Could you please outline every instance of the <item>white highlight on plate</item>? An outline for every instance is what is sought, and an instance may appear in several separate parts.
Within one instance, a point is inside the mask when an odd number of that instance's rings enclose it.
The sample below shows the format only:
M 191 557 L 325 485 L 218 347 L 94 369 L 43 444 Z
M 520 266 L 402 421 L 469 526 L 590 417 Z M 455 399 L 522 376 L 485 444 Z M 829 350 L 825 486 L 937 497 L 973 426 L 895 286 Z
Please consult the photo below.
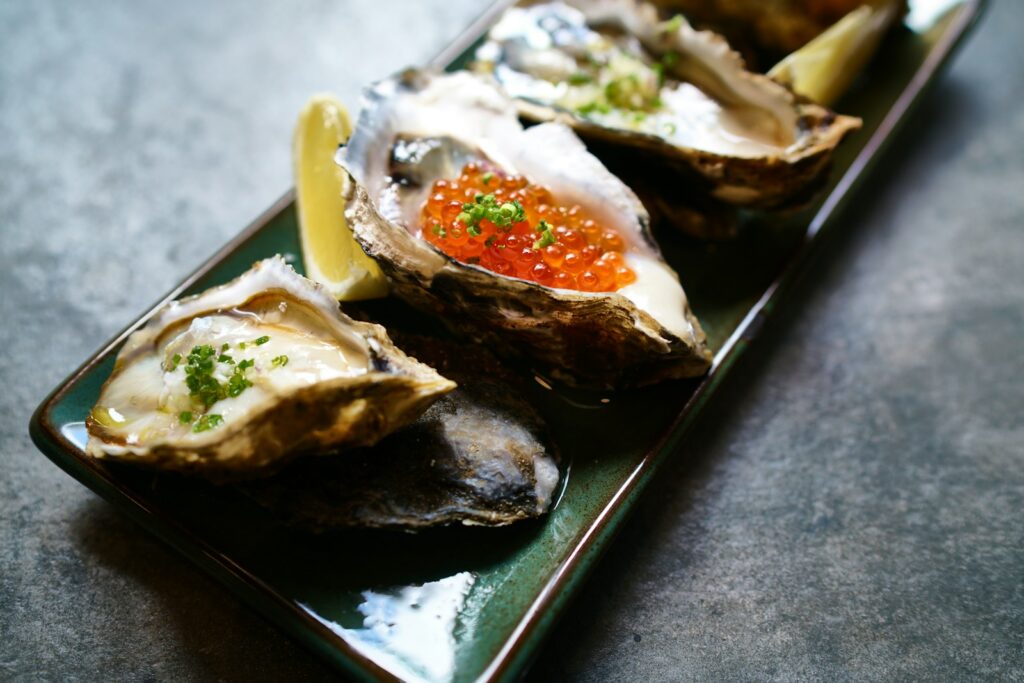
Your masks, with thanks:
M 434 681 L 450 679 L 455 670 L 455 629 L 457 619 L 476 578 L 469 572 L 461 572 L 449 577 L 420 585 L 412 585 L 381 592 L 368 590 L 361 593 L 364 600 L 357 608 L 364 617 L 362 629 L 348 629 L 324 618 L 309 607 L 300 603 L 302 609 L 343 638 L 356 650 L 393 674 L 405 680 Z
M 78 422 L 70 422 L 61 426 L 60 430 L 62 435 L 76 447 L 84 451 L 88 440 L 88 434 L 85 422 L 82 421 Z

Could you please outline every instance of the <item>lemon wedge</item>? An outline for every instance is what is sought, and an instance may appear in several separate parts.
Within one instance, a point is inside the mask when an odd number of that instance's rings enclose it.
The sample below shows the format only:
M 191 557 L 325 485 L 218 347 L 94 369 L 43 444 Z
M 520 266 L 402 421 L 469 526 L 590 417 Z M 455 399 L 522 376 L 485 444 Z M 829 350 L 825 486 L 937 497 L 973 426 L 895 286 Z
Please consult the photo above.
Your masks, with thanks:
M 349 181 L 347 175 L 333 160 L 338 146 L 346 142 L 351 132 L 351 126 L 345 106 L 331 94 L 318 94 L 311 98 L 300 114 L 293 139 L 293 156 L 299 229 L 306 274 L 323 285 L 339 300 L 350 301 L 386 296 L 388 289 L 386 278 L 373 260 L 365 254 L 354 238 L 344 216 L 345 204 L 344 195 Z
M 796 92 L 824 105 L 831 106 L 847 89 L 873 54 L 880 41 L 902 6 L 898 0 L 876 0 L 874 6 L 864 5 L 852 11 L 803 47 L 787 56 L 770 70 L 768 75 L 789 86 Z

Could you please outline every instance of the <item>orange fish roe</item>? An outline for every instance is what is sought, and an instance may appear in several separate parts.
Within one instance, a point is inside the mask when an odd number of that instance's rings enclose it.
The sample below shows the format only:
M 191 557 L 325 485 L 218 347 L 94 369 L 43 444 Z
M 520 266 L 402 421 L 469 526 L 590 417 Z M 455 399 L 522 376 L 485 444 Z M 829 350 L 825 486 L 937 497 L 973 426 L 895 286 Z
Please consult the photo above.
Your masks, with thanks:
M 456 260 L 477 265 L 499 274 L 517 277 L 552 287 L 582 291 L 614 291 L 635 281 L 636 274 L 624 261 L 625 241 L 617 232 L 594 219 L 579 205 L 560 206 L 545 187 L 529 183 L 524 177 L 508 175 L 476 163 L 468 163 L 457 179 L 435 181 L 421 212 L 422 237 Z

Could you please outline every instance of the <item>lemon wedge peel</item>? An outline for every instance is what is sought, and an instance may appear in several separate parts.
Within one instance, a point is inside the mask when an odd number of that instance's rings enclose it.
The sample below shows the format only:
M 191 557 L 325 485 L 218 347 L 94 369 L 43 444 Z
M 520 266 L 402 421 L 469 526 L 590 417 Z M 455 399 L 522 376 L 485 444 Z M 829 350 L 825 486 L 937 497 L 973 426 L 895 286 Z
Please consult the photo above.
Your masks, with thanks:
M 376 262 L 364 253 L 354 238 L 344 216 L 345 204 L 344 196 L 349 181 L 347 175 L 333 160 L 338 146 L 346 142 L 351 132 L 351 126 L 347 110 L 337 98 L 329 94 L 315 94 L 300 113 L 293 139 L 293 162 L 295 178 L 297 213 L 302 251 L 307 275 L 327 288 L 330 293 L 341 301 L 352 301 L 382 297 L 388 294 L 388 283 Z
M 843 95 L 874 53 L 883 36 L 896 17 L 902 4 L 897 0 L 887 0 L 874 6 L 863 5 L 849 13 L 803 47 L 787 56 L 768 72 L 769 76 L 791 87 L 795 92 L 826 106 L 831 106 Z

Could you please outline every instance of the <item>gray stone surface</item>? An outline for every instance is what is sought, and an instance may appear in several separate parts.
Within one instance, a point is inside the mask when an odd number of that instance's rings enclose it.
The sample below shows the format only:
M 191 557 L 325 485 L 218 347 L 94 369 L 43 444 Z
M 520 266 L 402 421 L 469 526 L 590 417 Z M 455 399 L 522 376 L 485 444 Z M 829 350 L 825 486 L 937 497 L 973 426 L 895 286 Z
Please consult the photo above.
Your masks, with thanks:
M 710 405 L 675 462 L 663 472 L 543 652 L 531 676 L 537 680 L 823 679 L 1024 679 L 1024 233 L 1024 42 L 1024 2 L 996 0 L 985 23 L 940 83 L 845 221 L 846 232 L 815 265 Z M 0 679 L 262 680 L 330 678 L 321 663 L 49 463 L 31 444 L 25 431 L 30 411 L 55 383 L 289 186 L 289 135 L 296 112 L 310 92 L 329 88 L 352 102 L 360 84 L 440 49 L 481 7 L 471 1 L 307 3 L 91 3 L 7 2 L 0 4 L 0 378 L 0 436 L 5 464 L 0 478 Z

